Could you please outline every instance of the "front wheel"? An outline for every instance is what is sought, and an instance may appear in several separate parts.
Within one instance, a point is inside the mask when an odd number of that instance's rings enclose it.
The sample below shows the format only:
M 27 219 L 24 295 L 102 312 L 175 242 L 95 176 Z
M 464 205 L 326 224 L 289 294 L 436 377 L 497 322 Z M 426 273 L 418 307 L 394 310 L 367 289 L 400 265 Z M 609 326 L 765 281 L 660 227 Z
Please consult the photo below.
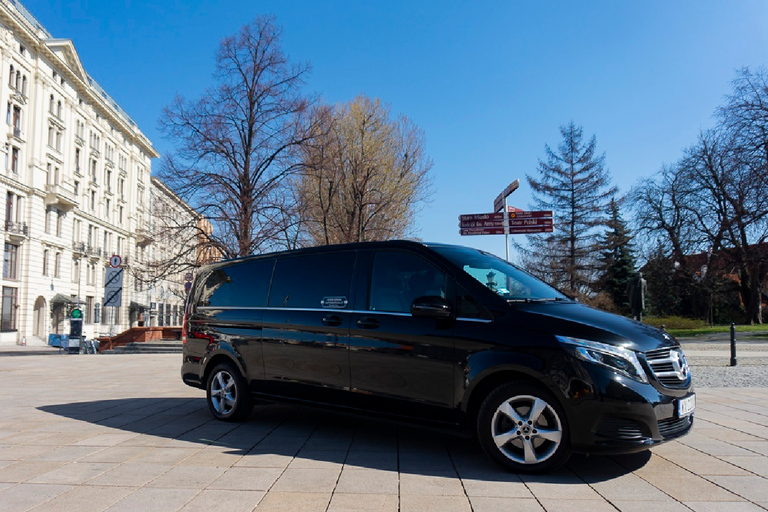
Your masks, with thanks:
M 210 374 L 206 386 L 208 407 L 215 418 L 224 421 L 239 421 L 245 419 L 250 413 L 253 407 L 253 403 L 245 380 L 237 369 L 231 363 L 223 363 L 216 366 Z
M 539 386 L 523 382 L 517 383 L 512 382 L 501 386 L 488 395 L 480 408 L 477 420 L 478 438 L 485 452 L 498 463 L 516 472 L 525 473 L 536 473 L 549 471 L 555 469 L 566 462 L 570 455 L 569 431 L 564 412 L 553 395 Z

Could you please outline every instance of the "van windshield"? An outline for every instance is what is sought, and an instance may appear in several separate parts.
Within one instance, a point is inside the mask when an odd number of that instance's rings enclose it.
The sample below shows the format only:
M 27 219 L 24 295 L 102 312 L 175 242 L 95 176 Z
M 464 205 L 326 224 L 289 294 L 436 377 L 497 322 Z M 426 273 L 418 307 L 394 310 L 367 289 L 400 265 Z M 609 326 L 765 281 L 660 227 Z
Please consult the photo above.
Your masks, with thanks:
M 494 255 L 476 249 L 459 247 L 433 247 L 432 249 L 449 260 L 468 274 L 493 291 L 507 300 L 513 302 L 535 302 L 569 300 L 565 295 L 535 277 Z

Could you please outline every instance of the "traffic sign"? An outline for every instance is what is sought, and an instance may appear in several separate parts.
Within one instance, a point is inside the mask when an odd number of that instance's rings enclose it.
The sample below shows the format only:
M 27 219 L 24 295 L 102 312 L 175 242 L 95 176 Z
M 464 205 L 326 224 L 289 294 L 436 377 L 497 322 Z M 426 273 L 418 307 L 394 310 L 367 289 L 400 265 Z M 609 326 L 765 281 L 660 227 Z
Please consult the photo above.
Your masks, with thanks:
M 186 283 L 187 282 L 191 282 L 193 279 L 193 275 L 191 272 L 189 272 L 184 275 Z
M 120 267 L 122 260 L 120 256 L 118 255 L 112 255 L 109 261 L 110 266 L 114 268 Z
M 78 309 L 80 308 L 76 308 L 72 310 L 70 316 L 73 319 L 81 319 L 82 317 L 82 310 Z
M 526 234 L 553 232 L 554 228 L 553 210 L 525 211 L 514 208 L 509 208 L 508 213 L 501 212 L 487 213 L 465 214 L 459 216 L 460 235 Z
M 122 305 L 123 275 L 125 269 L 121 268 L 117 268 L 111 267 L 106 269 L 106 273 L 104 291 L 104 305 L 105 307 L 109 306 L 118 307 Z
M 192 285 L 191 281 L 187 281 L 186 283 L 185 281 L 185 290 L 188 294 L 191 289 Z

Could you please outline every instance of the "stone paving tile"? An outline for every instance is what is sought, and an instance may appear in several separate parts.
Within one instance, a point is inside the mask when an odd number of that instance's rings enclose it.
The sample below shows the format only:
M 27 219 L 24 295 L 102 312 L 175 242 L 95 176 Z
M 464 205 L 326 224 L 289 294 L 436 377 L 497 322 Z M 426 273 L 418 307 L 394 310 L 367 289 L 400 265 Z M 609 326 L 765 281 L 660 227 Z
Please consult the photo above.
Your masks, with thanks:
M 683 504 L 695 512 L 764 512 L 765 509 L 752 503 L 746 502 L 686 502 Z
M 4 467 L 0 469 L 0 482 L 21 483 L 56 469 L 66 464 L 65 462 L 49 461 L 19 461 Z
M 441 496 L 429 495 L 431 496 L 403 494 L 400 501 L 400 512 L 472 512 L 469 500 L 466 496 Z
M 331 500 L 331 493 L 306 492 L 302 493 L 294 492 L 284 492 L 270 491 L 262 500 L 255 511 L 262 512 L 325 512 Z
M 668 501 L 655 501 L 650 504 L 639 501 L 612 501 L 612 505 L 616 507 L 621 512 L 690 512 L 690 509 L 678 501 L 670 500 Z
M 44 512 L 48 511 L 63 512 L 100 512 L 122 499 L 130 493 L 135 491 L 137 488 L 117 487 L 111 487 L 107 488 L 88 486 L 77 486 L 45 503 L 34 508 L 29 512 Z
M 164 512 L 174 512 L 178 510 L 193 498 L 199 492 L 195 489 L 165 489 L 141 488 L 130 494 L 120 501 L 104 510 L 107 512 L 137 512 L 141 511 Z
M 74 485 L 83 483 L 108 471 L 117 466 L 113 463 L 80 463 L 74 462 L 29 480 L 30 483 L 69 484 Z
M 442 474 L 432 473 L 427 475 L 417 474 L 400 474 L 400 492 L 401 496 L 410 495 L 450 496 L 464 496 L 464 490 L 460 480 L 455 473 L 450 473 L 446 472 Z
M 227 453 L 228 449 L 219 447 L 208 447 L 196 451 L 186 458 L 179 462 L 180 465 L 189 466 L 210 466 L 231 467 L 241 459 L 243 455 L 231 453 Z M 189 450 L 194 450 L 194 448 L 183 448 Z
M 660 457 L 653 456 L 646 465 L 634 472 L 648 482 L 675 499 L 682 501 L 739 501 L 736 495 L 712 483 L 701 477 L 691 473 Z
M 373 469 L 351 469 L 346 467 L 342 471 L 335 489 L 334 493 L 357 494 L 372 494 L 381 495 L 392 494 L 397 495 L 399 491 L 399 478 L 397 473 L 392 471 L 385 471 Z M 365 497 L 360 500 L 362 501 L 369 499 Z
M 233 467 L 228 469 L 208 486 L 208 489 L 265 491 L 271 488 L 276 480 L 284 471 L 280 468 L 265 468 Z
M 454 471 L 454 465 L 447 451 L 446 450 L 435 452 L 400 452 L 399 465 L 401 471 L 414 473 L 435 471 L 439 472 L 450 471 Z
M 517 498 L 479 497 L 469 497 L 473 512 L 543 512 L 544 510 L 537 500 L 532 498 Z
M 227 468 L 223 467 L 176 466 L 149 482 L 146 486 L 152 488 L 185 488 L 202 489 L 206 487 L 223 474 Z
M 62 485 L 34 484 L 19 484 L 0 491 L 0 509 L 4 512 L 19 512 L 26 511 L 38 505 L 45 503 L 54 498 L 72 489 L 72 486 Z
M 344 462 L 345 467 L 353 467 L 361 469 L 376 469 L 394 471 L 398 470 L 398 455 L 396 450 L 390 452 L 368 451 L 362 451 L 350 450 Z
M 340 469 L 347 455 L 347 451 L 317 451 L 309 449 L 302 449 L 296 455 L 288 467 L 291 469 Z
M 143 486 L 155 478 L 169 470 L 172 466 L 166 465 L 131 463 L 124 463 L 90 481 L 90 484 L 102 486 L 115 486 L 138 487 Z
M 768 476 L 768 458 L 756 455 L 751 456 L 724 456 L 720 458 L 729 463 L 739 467 L 747 471 L 760 475 Z
M 0 449 L 0 460 L 15 461 L 27 460 L 55 450 L 55 446 L 15 445 L 14 446 L 10 446 Z
M 340 467 L 336 469 L 286 469 L 274 485 L 272 489 L 279 492 L 332 492 L 334 489 L 338 480 L 341 469 Z
M 75 443 L 74 444 L 78 446 L 103 446 L 101 447 L 113 446 L 129 440 L 136 436 L 136 434 L 130 433 L 103 433 Z
M 367 494 L 362 500 L 360 494 L 346 494 L 342 493 L 337 490 L 333 495 L 329 506 L 327 512 L 399 512 L 399 497 L 395 494 Z
M 156 448 L 136 447 L 141 451 L 130 458 L 130 462 L 170 465 L 174 465 L 178 464 L 199 451 L 194 449 L 186 448 L 178 448 L 160 447 Z M 128 446 L 123 449 L 128 449 Z
M 540 503 L 547 512 L 582 512 L 586 511 L 593 512 L 615 512 L 616 508 L 606 501 L 599 499 L 580 500 L 564 499 L 556 499 L 540 498 Z
M 521 479 L 537 499 L 570 500 L 592 500 L 601 499 L 599 494 L 593 489 L 587 485 L 578 477 L 570 473 L 566 473 L 562 472 L 545 475 L 520 475 Z
M 513 475 L 507 482 L 499 478 L 490 479 L 490 480 L 465 478 L 461 480 L 466 493 L 469 497 L 486 497 L 523 498 L 533 498 L 533 494 L 525 484 L 520 479 Z
M 101 450 L 101 447 L 91 446 L 74 446 L 70 445 L 54 449 L 38 456 L 32 458 L 29 460 L 46 461 L 57 461 L 68 462 L 78 460 Z
M 265 493 L 260 491 L 211 490 L 207 489 L 202 491 L 183 507 L 179 512 L 251 512 L 263 498 Z
M 768 483 L 765 478 L 757 476 L 708 476 L 707 479 L 727 489 L 741 497 L 749 501 L 756 502 L 768 501 Z M 738 501 L 736 498 L 730 501 Z
M 118 446 L 106 447 L 101 448 L 89 455 L 82 457 L 78 462 L 108 462 L 121 463 L 132 459 L 150 450 L 150 448 L 146 447 Z
M 265 467 L 286 468 L 293 460 L 294 456 L 292 455 L 276 454 L 269 451 L 251 451 L 240 459 L 234 464 L 234 467 Z

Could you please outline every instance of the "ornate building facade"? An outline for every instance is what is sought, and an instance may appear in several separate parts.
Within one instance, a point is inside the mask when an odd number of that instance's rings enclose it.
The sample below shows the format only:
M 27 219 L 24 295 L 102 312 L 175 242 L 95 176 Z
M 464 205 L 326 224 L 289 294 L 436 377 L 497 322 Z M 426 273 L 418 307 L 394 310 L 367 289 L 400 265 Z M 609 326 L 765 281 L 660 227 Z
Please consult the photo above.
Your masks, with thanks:
M 133 280 L 151 263 L 154 239 L 152 217 L 153 197 L 167 192 L 155 193 L 159 183 L 150 178 L 151 160 L 159 155 L 131 118 L 84 69 L 71 40 L 55 38 L 16 0 L 0 0 L 0 105 L 6 109 L 5 130 L 0 130 L 0 192 L 6 201 L 1 227 L 5 239 L 0 314 L 0 344 L 43 344 L 51 333 L 68 334 L 70 310 L 78 306 L 84 313 L 84 335 L 91 337 L 108 331 L 119 332 L 141 323 L 157 325 L 159 308 L 151 309 L 152 304 L 163 304 L 162 324 L 181 322 L 178 312 L 183 301 L 183 284 L 178 276 L 167 276 L 170 284 L 137 285 Z M 124 271 L 121 307 L 103 307 L 105 273 L 112 255 L 120 255 Z M 182 207 L 184 214 L 196 217 L 192 210 Z

